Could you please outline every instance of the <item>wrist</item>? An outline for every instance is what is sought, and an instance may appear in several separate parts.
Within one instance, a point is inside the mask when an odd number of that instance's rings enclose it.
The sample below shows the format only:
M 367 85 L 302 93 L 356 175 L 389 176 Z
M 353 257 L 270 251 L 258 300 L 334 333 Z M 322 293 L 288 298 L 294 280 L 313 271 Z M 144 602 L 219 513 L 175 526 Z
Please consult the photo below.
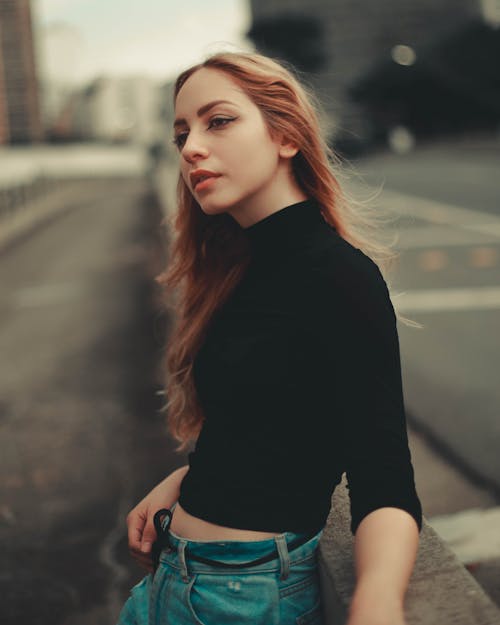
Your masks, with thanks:
M 382 584 L 375 582 L 371 583 L 364 581 L 357 584 L 352 597 L 349 610 L 351 614 L 376 614 L 385 620 L 389 615 L 392 619 L 396 616 L 403 616 L 404 612 L 404 597 L 398 592 L 391 588 L 389 583 Z

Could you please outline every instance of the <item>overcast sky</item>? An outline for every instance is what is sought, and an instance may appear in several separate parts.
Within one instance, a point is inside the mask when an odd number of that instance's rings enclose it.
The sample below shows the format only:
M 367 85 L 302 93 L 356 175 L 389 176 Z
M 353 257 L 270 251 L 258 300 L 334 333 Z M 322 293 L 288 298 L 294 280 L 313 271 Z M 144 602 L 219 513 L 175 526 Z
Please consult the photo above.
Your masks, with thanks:
M 75 83 L 83 83 L 100 74 L 117 75 L 144 73 L 160 80 L 170 79 L 183 68 L 199 60 L 206 54 L 219 49 L 251 49 L 251 44 L 243 37 L 250 26 L 250 8 L 247 0 L 32 0 L 35 23 L 39 28 L 39 43 L 41 70 L 45 75 Z

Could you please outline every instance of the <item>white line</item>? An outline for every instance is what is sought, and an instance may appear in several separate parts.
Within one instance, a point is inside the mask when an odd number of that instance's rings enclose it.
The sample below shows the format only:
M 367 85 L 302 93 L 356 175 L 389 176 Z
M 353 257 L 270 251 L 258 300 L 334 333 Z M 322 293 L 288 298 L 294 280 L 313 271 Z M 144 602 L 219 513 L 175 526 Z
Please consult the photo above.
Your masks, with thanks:
M 387 208 L 399 214 L 411 215 L 436 224 L 448 224 L 459 228 L 472 229 L 476 230 L 484 228 L 488 233 L 500 236 L 500 217 L 486 212 L 466 208 L 429 199 L 402 193 L 390 189 L 384 189 L 382 197 Z
M 463 226 L 463 228 L 483 234 L 487 236 L 493 236 L 500 240 L 500 222 L 493 222 L 489 223 L 484 223 L 468 224 Z
M 12 301 L 15 308 L 34 308 L 47 305 L 54 305 L 75 298 L 82 292 L 81 285 L 71 282 L 64 282 L 62 283 L 48 283 L 24 287 L 19 289 L 13 294 Z
M 435 312 L 463 310 L 480 310 L 500 308 L 500 287 L 476 287 L 472 288 L 451 288 L 416 290 L 391 295 L 391 300 L 395 309 L 402 312 Z
M 463 246 L 493 244 L 498 245 L 500 237 L 500 225 L 495 224 L 494 227 L 498 230 L 498 234 L 493 228 L 488 231 L 485 227 L 477 225 L 461 229 L 457 229 L 453 227 L 440 225 L 434 225 L 414 227 L 406 227 L 396 230 L 397 235 L 396 246 L 399 249 L 432 248 L 440 247 Z M 484 227 L 484 232 L 479 231 Z

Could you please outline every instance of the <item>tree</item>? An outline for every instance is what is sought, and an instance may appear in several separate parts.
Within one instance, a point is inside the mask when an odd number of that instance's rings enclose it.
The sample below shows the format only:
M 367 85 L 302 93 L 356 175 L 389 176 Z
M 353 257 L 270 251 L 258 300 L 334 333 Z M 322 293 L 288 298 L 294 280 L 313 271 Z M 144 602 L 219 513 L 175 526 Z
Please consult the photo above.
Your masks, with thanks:
M 495 127 L 500 121 L 500 76 L 496 59 L 500 58 L 500 31 L 478 20 L 469 22 L 450 36 L 417 54 L 415 63 L 408 66 L 400 65 L 388 59 L 381 61 L 369 72 L 354 84 L 349 91 L 351 98 L 362 104 L 375 129 L 382 134 L 389 127 L 396 125 L 405 125 L 420 136 L 457 132 L 466 129 L 486 129 Z

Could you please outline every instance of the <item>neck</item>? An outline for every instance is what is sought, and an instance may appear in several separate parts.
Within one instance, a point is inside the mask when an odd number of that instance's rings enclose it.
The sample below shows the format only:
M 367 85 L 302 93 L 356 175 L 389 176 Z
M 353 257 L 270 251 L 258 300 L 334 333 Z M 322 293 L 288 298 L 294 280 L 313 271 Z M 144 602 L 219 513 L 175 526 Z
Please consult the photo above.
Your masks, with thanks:
M 243 230 L 248 238 L 254 259 L 270 261 L 287 255 L 298 249 L 310 246 L 315 239 L 319 231 L 324 231 L 325 227 L 330 227 L 321 214 L 321 208 L 318 202 L 311 197 L 288 205 L 268 214 L 264 217 Z
M 232 206 L 228 212 L 239 225 L 245 229 L 260 221 L 271 214 L 280 210 L 284 207 L 306 200 L 307 196 L 297 183 L 289 170 L 285 166 L 285 164 L 281 164 L 271 182 L 263 188 L 259 189 L 258 193 L 246 199 L 243 204 L 236 205 Z

